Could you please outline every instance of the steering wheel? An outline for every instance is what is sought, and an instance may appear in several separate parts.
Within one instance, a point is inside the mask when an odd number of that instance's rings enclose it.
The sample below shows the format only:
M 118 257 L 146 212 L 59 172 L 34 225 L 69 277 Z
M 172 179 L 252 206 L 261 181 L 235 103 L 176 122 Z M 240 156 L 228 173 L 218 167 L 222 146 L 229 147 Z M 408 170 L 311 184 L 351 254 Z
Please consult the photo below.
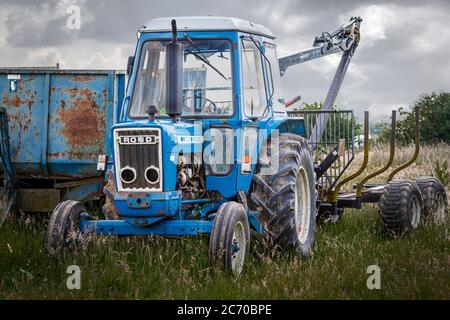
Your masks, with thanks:
M 203 112 L 205 108 L 208 108 L 208 110 L 212 110 L 217 108 L 217 106 L 214 101 L 211 100 L 205 97 L 206 98 L 203 98 L 204 101 L 201 107 L 201 112 Z M 193 107 L 190 107 L 186 105 L 186 102 L 190 99 L 192 99 L 192 97 L 188 97 L 183 101 L 185 102 L 184 107 L 184 108 L 188 110 L 193 109 Z M 212 112 L 207 112 L 210 113 Z
M 205 100 L 201 109 L 206 109 L 210 112 L 207 113 L 213 113 L 212 110 L 217 110 L 217 106 L 214 101 L 211 100 L 207 98 L 204 98 L 204 100 Z M 208 106 L 207 104 L 208 102 Z

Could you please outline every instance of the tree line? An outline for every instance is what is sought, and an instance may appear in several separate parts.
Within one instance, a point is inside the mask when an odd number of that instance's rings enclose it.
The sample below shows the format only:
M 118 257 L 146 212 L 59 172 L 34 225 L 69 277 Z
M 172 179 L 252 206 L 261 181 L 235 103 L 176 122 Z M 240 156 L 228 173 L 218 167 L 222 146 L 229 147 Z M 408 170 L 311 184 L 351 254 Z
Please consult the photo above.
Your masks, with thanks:
M 397 120 L 396 140 L 399 145 L 407 145 L 414 142 L 415 117 L 414 112 L 415 107 L 420 107 L 420 135 L 421 143 L 426 144 L 435 144 L 441 142 L 450 143 L 450 92 L 434 92 L 430 94 L 423 94 L 413 105 L 406 109 L 402 108 L 398 108 L 399 116 L 399 120 Z M 379 133 L 377 140 L 382 143 L 389 141 L 390 133 L 390 123 L 380 123 L 377 128 Z

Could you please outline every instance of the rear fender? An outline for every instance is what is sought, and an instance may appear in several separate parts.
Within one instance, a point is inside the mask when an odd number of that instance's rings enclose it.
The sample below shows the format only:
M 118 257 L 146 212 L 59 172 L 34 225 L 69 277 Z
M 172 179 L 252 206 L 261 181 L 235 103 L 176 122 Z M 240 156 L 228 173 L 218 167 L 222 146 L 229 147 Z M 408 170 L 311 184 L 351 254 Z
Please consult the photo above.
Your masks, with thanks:
M 306 137 L 306 133 L 304 121 L 303 117 L 290 117 L 288 118 L 287 118 L 282 122 L 278 128 L 280 134 L 283 133 L 291 133 L 299 135 L 305 138 L 309 137 Z

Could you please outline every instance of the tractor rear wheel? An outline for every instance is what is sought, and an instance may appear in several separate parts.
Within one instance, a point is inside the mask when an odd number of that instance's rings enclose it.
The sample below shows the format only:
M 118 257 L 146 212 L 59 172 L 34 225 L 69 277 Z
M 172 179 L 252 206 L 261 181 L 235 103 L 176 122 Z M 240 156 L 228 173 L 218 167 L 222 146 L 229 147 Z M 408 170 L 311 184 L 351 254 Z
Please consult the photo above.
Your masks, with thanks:
M 250 234 L 249 224 L 246 211 L 243 205 L 234 201 L 230 201 L 221 205 L 218 210 L 215 217 L 210 238 L 210 259 L 212 264 L 232 272 L 238 276 L 242 271 L 245 259 L 249 252 Z
M 416 229 L 420 225 L 423 212 L 423 205 L 422 196 L 418 186 L 413 180 L 398 180 L 389 182 L 384 189 L 379 201 L 379 212 L 383 223 L 386 230 L 395 234 L 401 234 L 410 230 Z
M 261 222 L 266 228 L 271 241 L 283 249 L 294 248 L 298 255 L 305 258 L 310 256 L 314 245 L 316 226 L 316 205 L 315 176 L 313 162 L 308 147 L 306 139 L 294 134 L 287 133 L 279 135 L 279 146 L 265 146 L 261 148 L 260 156 L 257 167 L 252 179 L 251 205 L 261 213 L 260 218 Z M 278 159 L 278 169 L 274 164 Z
M 448 203 L 446 191 L 444 186 L 441 181 L 434 177 L 428 176 L 422 176 L 415 180 L 422 194 L 423 202 L 423 213 L 425 218 L 433 221 L 437 223 L 441 223 L 445 221 L 448 215 Z
M 51 253 L 55 253 L 60 250 L 69 247 L 77 242 L 79 234 L 80 215 L 84 212 L 86 212 L 84 205 L 79 202 L 72 200 L 67 200 L 57 205 L 52 214 L 47 228 L 46 243 L 46 247 Z
M 103 191 L 105 195 L 105 203 L 102 208 L 102 211 L 105 216 L 106 220 L 116 220 L 120 218 L 114 204 L 114 197 L 116 192 L 116 188 L 115 184 L 114 175 L 113 169 L 111 169 L 107 171 L 107 175 L 108 179 L 107 184 L 104 186 Z

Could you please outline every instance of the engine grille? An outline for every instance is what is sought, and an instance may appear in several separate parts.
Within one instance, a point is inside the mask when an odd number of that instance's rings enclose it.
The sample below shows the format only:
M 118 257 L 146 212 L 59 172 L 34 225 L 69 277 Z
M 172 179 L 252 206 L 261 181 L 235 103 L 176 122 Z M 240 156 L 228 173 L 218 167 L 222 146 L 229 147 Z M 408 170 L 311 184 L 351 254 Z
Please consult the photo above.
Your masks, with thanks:
M 162 167 L 161 132 L 159 128 L 151 128 L 147 129 L 117 129 L 114 131 L 115 155 L 115 173 L 117 186 L 119 191 L 162 191 L 163 180 Z M 155 175 L 157 171 L 159 175 Z M 132 179 L 134 173 L 135 177 Z

